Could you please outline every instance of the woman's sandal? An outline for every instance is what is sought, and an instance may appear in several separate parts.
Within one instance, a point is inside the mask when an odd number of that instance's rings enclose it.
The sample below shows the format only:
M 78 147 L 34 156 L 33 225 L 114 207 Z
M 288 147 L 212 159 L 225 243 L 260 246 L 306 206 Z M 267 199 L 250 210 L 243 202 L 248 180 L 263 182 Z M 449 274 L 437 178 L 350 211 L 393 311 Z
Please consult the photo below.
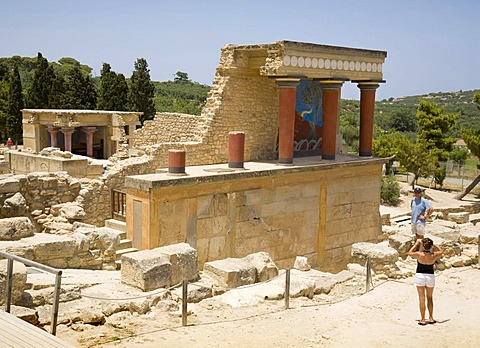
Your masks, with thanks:
M 418 325 L 425 326 L 428 324 L 425 322 L 420 322 L 422 321 L 418 322 Z

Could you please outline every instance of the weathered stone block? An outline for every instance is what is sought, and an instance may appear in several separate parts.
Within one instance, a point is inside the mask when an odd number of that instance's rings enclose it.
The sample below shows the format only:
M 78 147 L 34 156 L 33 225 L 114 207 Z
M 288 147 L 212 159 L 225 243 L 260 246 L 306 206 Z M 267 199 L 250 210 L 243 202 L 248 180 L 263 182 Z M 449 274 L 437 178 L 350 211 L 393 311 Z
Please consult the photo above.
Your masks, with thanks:
M 14 217 L 8 218 L 0 219 L 0 240 L 17 240 L 23 238 L 32 236 L 35 232 L 35 228 L 29 218 L 25 217 Z
M 0 179 L 0 193 L 15 193 L 19 191 L 20 189 L 20 183 L 17 179 L 11 178 L 3 178 L 5 179 Z
M 311 269 L 311 267 L 308 263 L 308 261 L 306 257 L 302 256 L 297 256 L 295 260 L 294 267 L 292 268 L 302 271 L 307 271 Z
M 241 286 L 255 283 L 256 275 L 256 268 L 250 263 L 242 259 L 232 258 L 227 258 L 227 259 L 208 262 L 205 263 L 203 271 L 217 281 L 220 286 L 230 288 L 235 288 Z
M 19 262 L 14 261 L 13 268 L 12 290 L 11 295 L 11 303 L 14 304 L 21 300 L 24 291 L 26 287 L 27 273 L 25 265 Z M 6 289 L 7 273 L 7 266 L 8 260 L 0 260 L 0 306 L 5 304 Z
M 134 286 L 143 290 L 144 291 L 151 291 L 159 288 L 171 286 L 170 282 L 172 275 L 172 266 L 167 257 L 162 252 L 157 249 L 130 253 L 126 255 L 122 255 L 121 279 L 123 283 Z
M 1 209 L 1 216 L 6 217 L 16 217 L 23 216 L 27 210 L 26 201 L 22 194 L 18 192 L 11 197 L 6 199 Z
M 278 275 L 278 269 L 270 255 L 266 252 L 257 252 L 259 253 L 254 253 L 247 256 L 243 259 L 250 263 L 256 268 L 257 272 L 256 282 L 263 282 L 275 277 Z
M 396 250 L 397 250 L 400 256 L 402 257 L 406 257 L 409 250 L 412 246 L 414 242 L 414 238 L 412 234 L 406 235 L 408 234 L 393 234 L 388 237 L 388 241 L 390 246 Z
M 181 283 L 185 279 L 192 281 L 196 280 L 198 277 L 198 259 L 196 250 L 186 243 L 180 243 L 154 249 L 165 255 L 171 264 L 171 277 L 170 284 L 175 285 Z
M 68 236 L 60 235 L 55 235 L 40 233 L 42 234 L 37 234 L 28 241 L 31 243 L 35 256 L 34 260 L 40 262 L 48 260 L 59 259 L 66 259 L 72 257 L 75 253 L 77 249 L 77 244 L 76 240 Z
M 470 214 L 467 212 L 460 212 L 458 213 L 449 213 L 448 215 L 448 219 L 451 221 L 453 221 L 459 224 L 469 222 L 469 218 Z
M 465 228 L 460 230 L 460 235 L 459 239 L 461 243 L 465 244 L 472 243 L 478 243 L 480 232 L 480 226 L 472 226 L 474 227 Z
M 372 269 L 376 271 L 376 273 L 383 273 L 392 276 L 396 274 L 397 269 L 396 262 L 398 259 L 399 255 L 397 251 L 389 246 L 387 242 L 376 244 L 365 242 L 360 242 L 352 245 L 351 251 L 352 261 L 362 265 L 366 264 L 367 257 L 370 257 Z

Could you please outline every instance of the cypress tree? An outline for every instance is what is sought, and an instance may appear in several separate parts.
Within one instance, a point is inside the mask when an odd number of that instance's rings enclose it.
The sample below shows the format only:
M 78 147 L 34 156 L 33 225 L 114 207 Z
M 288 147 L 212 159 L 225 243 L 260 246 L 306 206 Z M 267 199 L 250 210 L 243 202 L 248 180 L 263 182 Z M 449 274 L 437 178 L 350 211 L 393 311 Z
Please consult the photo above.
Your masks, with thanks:
M 27 106 L 30 108 L 36 108 L 41 109 L 50 107 L 50 103 L 49 99 L 51 99 L 52 85 L 55 78 L 55 74 L 52 66 L 49 65 L 47 59 L 43 58 L 42 54 L 39 52 L 37 56 L 37 60 L 33 80 L 31 85 L 27 92 Z
M 22 113 L 21 111 L 24 107 L 22 92 L 22 87 L 18 67 L 15 63 L 13 70 L 10 72 L 8 81 L 9 83 L 8 104 L 7 123 L 7 132 L 9 137 L 17 144 L 22 140 Z
M 100 90 L 98 100 L 98 109 L 116 111 L 124 111 L 128 110 L 128 86 L 123 74 L 118 74 L 111 70 L 111 66 L 107 63 L 104 63 L 102 67 L 100 81 Z
M 97 94 L 91 78 L 83 72 L 80 66 L 74 66 L 73 68 L 69 69 L 66 75 L 64 98 L 64 103 L 63 108 L 76 109 L 94 109 L 96 104 Z
M 134 64 L 134 70 L 131 77 L 131 83 L 129 99 L 130 111 L 136 111 L 143 112 L 141 119 L 142 124 L 146 120 L 153 119 L 156 110 L 155 109 L 154 101 L 155 87 L 151 80 L 147 61 L 143 58 L 138 58 Z

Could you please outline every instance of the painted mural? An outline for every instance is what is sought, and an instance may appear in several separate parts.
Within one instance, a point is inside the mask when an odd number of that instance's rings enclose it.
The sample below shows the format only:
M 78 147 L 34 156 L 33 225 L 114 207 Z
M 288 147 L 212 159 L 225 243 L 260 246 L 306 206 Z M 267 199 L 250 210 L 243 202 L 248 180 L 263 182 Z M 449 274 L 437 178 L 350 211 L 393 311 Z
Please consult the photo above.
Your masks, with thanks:
M 320 82 L 316 81 L 302 80 L 297 89 L 296 101 L 295 120 L 294 151 L 318 150 L 321 148 L 322 134 L 322 90 Z

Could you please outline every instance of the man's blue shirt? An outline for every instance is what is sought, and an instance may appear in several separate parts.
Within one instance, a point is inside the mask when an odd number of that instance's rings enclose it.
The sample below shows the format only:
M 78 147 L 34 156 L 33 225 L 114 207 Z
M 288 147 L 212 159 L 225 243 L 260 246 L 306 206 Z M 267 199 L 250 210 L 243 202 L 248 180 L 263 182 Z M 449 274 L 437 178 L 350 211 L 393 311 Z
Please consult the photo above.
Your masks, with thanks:
M 425 223 L 425 219 L 419 219 L 418 217 L 421 215 L 425 216 L 427 210 L 431 209 L 432 207 L 430 203 L 427 199 L 426 199 L 422 197 L 418 198 L 413 198 L 411 202 L 412 214 L 412 223 Z

